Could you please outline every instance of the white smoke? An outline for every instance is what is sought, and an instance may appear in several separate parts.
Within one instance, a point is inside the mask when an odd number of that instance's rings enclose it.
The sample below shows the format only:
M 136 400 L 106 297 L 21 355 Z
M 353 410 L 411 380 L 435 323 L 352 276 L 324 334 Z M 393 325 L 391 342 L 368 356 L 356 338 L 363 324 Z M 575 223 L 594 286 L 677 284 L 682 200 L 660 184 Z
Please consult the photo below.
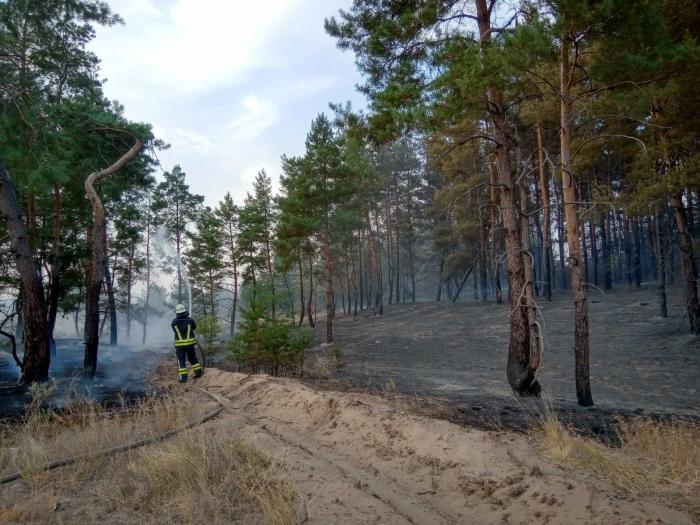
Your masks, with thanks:
M 186 268 L 171 241 L 169 233 L 166 227 L 162 225 L 157 228 L 154 240 L 154 249 L 156 253 L 161 259 L 168 260 L 173 260 L 180 271 L 180 274 L 186 286 L 188 297 L 188 312 L 192 312 L 192 291 Z

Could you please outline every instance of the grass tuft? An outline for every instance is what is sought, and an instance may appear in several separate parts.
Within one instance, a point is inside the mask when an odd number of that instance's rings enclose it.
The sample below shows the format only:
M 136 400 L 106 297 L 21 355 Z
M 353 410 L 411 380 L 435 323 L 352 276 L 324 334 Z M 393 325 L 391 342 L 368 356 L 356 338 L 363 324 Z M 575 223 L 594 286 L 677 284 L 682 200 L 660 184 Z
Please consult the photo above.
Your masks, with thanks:
M 549 409 L 543 413 L 536 433 L 544 454 L 558 463 L 569 467 L 586 470 L 607 481 L 624 494 L 651 500 L 688 512 L 696 520 L 700 519 L 700 426 L 685 421 L 675 420 L 664 422 L 640 418 L 619 422 L 617 428 L 620 438 L 620 446 L 614 447 L 580 436 L 560 422 L 553 410 Z
M 239 440 L 223 439 L 203 431 L 190 431 L 157 447 L 150 447 L 142 450 L 128 464 L 129 475 L 121 492 L 150 514 L 160 516 L 170 521 L 193 523 L 199 522 L 224 523 L 252 504 L 260 509 L 264 515 L 266 523 L 283 525 L 296 524 L 298 520 L 294 505 L 296 494 L 291 484 L 285 480 L 282 466 L 254 448 Z

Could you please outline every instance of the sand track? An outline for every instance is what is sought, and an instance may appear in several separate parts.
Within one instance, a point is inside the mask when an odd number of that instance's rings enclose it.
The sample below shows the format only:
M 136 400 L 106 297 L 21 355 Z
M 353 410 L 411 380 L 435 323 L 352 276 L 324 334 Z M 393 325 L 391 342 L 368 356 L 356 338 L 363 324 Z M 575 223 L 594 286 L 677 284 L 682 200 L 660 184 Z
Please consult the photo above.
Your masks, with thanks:
M 242 438 L 289 465 L 289 474 L 300 493 L 300 515 L 309 523 L 383 523 L 394 524 L 589 523 L 693 523 L 686 515 L 654 504 L 620 497 L 602 482 L 583 475 L 574 476 L 540 457 L 527 435 L 469 429 L 448 422 L 410 414 L 379 397 L 366 394 L 317 391 L 294 380 L 255 376 L 210 369 L 195 385 L 219 396 L 226 408 L 218 418 L 206 424 L 206 430 L 225 436 Z

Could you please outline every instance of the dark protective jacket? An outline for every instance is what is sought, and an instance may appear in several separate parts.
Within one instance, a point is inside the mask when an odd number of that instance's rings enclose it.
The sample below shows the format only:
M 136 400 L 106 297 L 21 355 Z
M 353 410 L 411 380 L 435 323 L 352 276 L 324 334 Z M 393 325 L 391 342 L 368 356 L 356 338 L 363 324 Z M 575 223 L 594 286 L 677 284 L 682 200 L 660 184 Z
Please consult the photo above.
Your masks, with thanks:
M 196 326 L 196 322 L 186 313 L 178 314 L 176 318 L 172 321 L 171 326 L 173 330 L 175 338 L 175 347 L 179 347 L 190 346 L 196 344 L 196 338 L 195 334 Z

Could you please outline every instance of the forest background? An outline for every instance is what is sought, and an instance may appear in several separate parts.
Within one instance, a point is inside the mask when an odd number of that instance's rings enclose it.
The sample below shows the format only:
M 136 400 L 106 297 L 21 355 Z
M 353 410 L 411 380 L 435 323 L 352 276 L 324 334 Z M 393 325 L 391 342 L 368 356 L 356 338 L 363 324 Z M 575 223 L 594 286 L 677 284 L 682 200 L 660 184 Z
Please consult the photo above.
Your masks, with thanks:
M 76 335 L 85 339 L 85 375 L 94 375 L 100 334 L 109 324 L 110 342 L 147 340 L 150 321 L 192 293 L 192 309 L 207 340 L 228 339 L 236 360 L 272 372 L 294 369 L 311 337 L 296 327 L 324 320 L 326 342 L 333 342 L 333 318 L 369 310 L 380 316 L 388 303 L 467 298 L 504 303 L 504 321 L 509 323 L 507 378 L 514 391 L 526 395 L 540 393 L 537 377 L 544 337 L 538 304 L 559 291 L 570 293 L 575 306 L 576 393 L 580 404 L 590 406 L 588 292 L 597 288 L 657 286 L 659 316 L 667 317 L 666 286 L 681 286 L 689 331 L 700 333 L 696 249 L 700 187 L 698 168 L 700 15 L 692 3 L 680 0 L 520 1 L 355 0 L 351 8 L 327 19 L 325 28 L 342 49 L 354 53 L 369 106 L 361 112 L 339 102 L 311 122 L 302 155 L 282 156 L 278 195 L 273 195 L 271 175 L 261 170 L 243 203 L 227 195 L 211 207 L 189 187 L 184 169 L 160 167 L 158 152 L 167 147 L 146 123 L 128 121 L 122 106 L 105 98 L 98 57 L 87 49 L 97 27 L 121 23 L 105 2 L 70 0 L 10 0 L 0 4 L 0 282 L 2 334 L 23 344 L 23 380 L 29 382 L 49 375 L 53 334 L 59 316 L 73 319 Z M 171 274 L 169 287 L 156 274 Z

